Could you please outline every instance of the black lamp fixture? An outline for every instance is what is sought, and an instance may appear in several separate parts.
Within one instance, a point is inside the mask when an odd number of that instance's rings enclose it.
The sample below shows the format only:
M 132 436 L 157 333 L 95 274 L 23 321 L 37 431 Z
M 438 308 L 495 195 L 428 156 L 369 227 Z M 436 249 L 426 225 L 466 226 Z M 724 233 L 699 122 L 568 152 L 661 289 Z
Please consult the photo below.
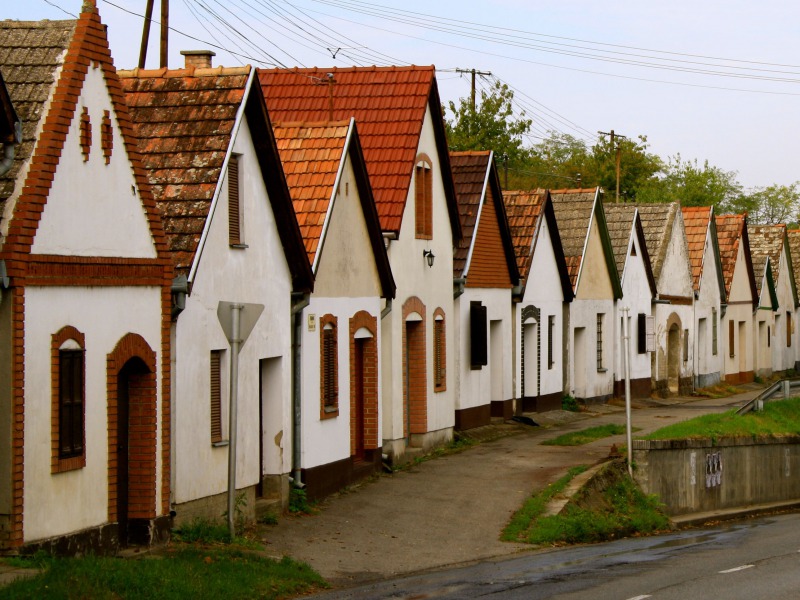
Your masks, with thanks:
M 434 263 L 435 256 L 432 251 L 433 250 L 423 250 L 423 256 L 426 260 L 429 267 L 432 268 Z

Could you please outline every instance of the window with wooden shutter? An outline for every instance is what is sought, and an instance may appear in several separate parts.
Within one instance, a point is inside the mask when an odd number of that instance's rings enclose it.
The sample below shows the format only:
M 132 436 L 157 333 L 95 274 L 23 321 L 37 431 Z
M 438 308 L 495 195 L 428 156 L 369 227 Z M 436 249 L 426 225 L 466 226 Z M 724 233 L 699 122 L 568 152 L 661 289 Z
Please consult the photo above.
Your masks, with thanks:
M 470 304 L 470 359 L 471 369 L 479 369 L 488 364 L 487 308 L 478 301 L 472 301 Z
M 786 313 L 786 346 L 791 348 L 791 343 L 793 331 L 792 313 L 788 311 Z
M 216 444 L 223 441 L 222 415 L 222 380 L 221 376 L 222 350 L 212 350 L 210 353 L 210 365 L 209 369 L 210 381 L 210 427 L 211 443 Z
M 241 199 L 240 172 L 240 155 L 231 155 L 229 160 L 227 176 L 228 184 L 228 201 L 229 223 L 229 244 L 232 246 L 243 246 L 243 241 Z
M 683 361 L 688 363 L 689 357 L 689 330 L 684 328 L 683 333 Z
M 446 336 L 444 315 L 442 309 L 437 309 L 434 314 L 434 329 L 433 350 L 434 354 L 433 358 L 434 368 L 433 378 L 434 382 L 434 391 L 438 392 L 446 390 Z
M 547 344 L 548 360 L 548 369 L 552 369 L 555 363 L 554 358 L 554 349 L 555 321 L 555 315 L 548 315 L 548 340 Z
M 639 354 L 643 354 L 647 352 L 646 337 L 646 313 L 637 313 L 637 351 Z
M 718 353 L 718 333 L 717 310 L 715 307 L 712 307 L 712 353 L 715 357 Z
M 432 176 L 432 165 L 430 159 L 423 155 L 418 158 L 415 168 L 414 174 L 415 196 L 415 220 L 416 238 L 423 239 L 432 239 L 432 197 L 433 193 Z
M 596 319 L 596 335 L 597 371 L 604 371 L 603 362 L 603 326 L 604 314 L 598 312 Z
M 59 458 L 64 459 L 80 456 L 83 452 L 84 432 L 84 412 L 83 408 L 84 390 L 84 351 L 80 349 L 59 350 Z
M 321 418 L 330 418 L 338 415 L 338 335 L 337 319 L 332 315 L 325 315 L 320 321 L 321 328 L 320 367 Z
M 729 320 L 728 335 L 729 357 L 735 357 L 735 324 L 732 318 Z

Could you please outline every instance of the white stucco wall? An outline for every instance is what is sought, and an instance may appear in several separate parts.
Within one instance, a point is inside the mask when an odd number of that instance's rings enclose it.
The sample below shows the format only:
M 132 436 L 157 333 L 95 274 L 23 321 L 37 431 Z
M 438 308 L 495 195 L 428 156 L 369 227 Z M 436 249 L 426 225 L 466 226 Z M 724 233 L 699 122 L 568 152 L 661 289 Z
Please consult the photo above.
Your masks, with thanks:
M 778 299 L 778 310 L 775 314 L 775 323 L 772 349 L 773 363 L 773 370 L 782 371 L 794 368 L 795 360 L 795 348 L 791 345 L 787 345 L 787 318 L 795 319 L 795 308 L 794 298 L 791 287 L 791 279 L 793 275 L 789 269 L 785 247 L 781 253 L 778 280 L 776 288 Z
M 391 312 L 382 320 L 383 338 L 381 351 L 383 386 L 383 437 L 385 442 L 400 441 L 404 437 L 403 418 L 404 395 L 402 366 L 403 338 L 403 305 L 411 297 L 418 297 L 426 307 L 427 428 L 429 432 L 439 432 L 447 438 L 454 425 L 455 393 L 455 318 L 453 298 L 453 239 L 449 213 L 443 186 L 430 111 L 427 109 L 417 153 L 426 153 L 432 160 L 433 190 L 433 240 L 415 239 L 414 187 L 413 176 L 408 193 L 399 238 L 390 243 L 388 250 L 391 267 L 398 288 Z M 434 312 L 440 306 L 445 314 L 446 348 L 446 391 L 434 392 L 433 379 L 433 332 Z M 432 250 L 435 256 L 434 267 L 429 268 L 423 256 L 423 250 Z
M 514 305 L 515 339 L 515 394 L 517 398 L 524 396 L 536 396 L 536 389 L 526 382 L 526 390 L 522 390 L 521 331 L 523 325 L 521 317 L 522 311 L 526 306 L 534 306 L 540 310 L 540 322 L 536 324 L 540 329 L 539 378 L 538 396 L 563 392 L 563 382 L 564 354 L 563 349 L 564 297 L 552 242 L 552 237 L 546 220 L 542 220 L 538 231 L 533 253 L 530 270 L 522 301 Z M 553 336 L 553 367 L 549 367 L 547 359 L 548 318 L 551 314 L 555 317 Z M 542 286 L 541 282 L 550 282 Z
M 154 287 L 47 287 L 27 287 L 25 293 L 25 362 L 24 481 L 23 504 L 25 542 L 74 532 L 108 522 L 108 465 L 107 356 L 128 332 L 140 334 L 157 355 L 156 513 L 160 515 L 161 479 L 162 376 L 161 353 L 161 289 Z M 73 326 L 85 335 L 85 467 L 51 475 L 51 336 L 67 325 Z
M 173 449 L 174 453 L 173 496 L 175 502 L 180 503 L 223 492 L 227 489 L 228 446 L 213 447 L 210 440 L 209 364 L 211 350 L 224 350 L 221 367 L 222 377 L 223 431 L 227 433 L 227 406 L 229 394 L 230 346 L 218 321 L 217 308 L 220 301 L 263 304 L 265 308 L 239 355 L 238 421 L 236 486 L 240 488 L 256 484 L 259 479 L 259 435 L 264 437 L 264 474 L 287 474 L 291 467 L 291 276 L 246 122 L 243 122 L 233 149 L 240 154 L 240 200 L 243 219 L 246 223 L 245 250 L 229 247 L 227 185 L 225 176 L 220 183 L 221 192 L 209 224 L 205 246 L 184 311 L 179 316 L 173 332 Z M 263 403 L 263 423 L 259 423 L 259 403 Z M 263 368 L 264 396 L 259 395 Z
M 754 368 L 756 376 L 766 376 L 771 375 L 773 368 L 772 348 L 775 341 L 775 316 L 769 291 L 769 287 L 765 273 L 756 274 L 757 278 L 761 277 L 762 281 L 758 308 L 753 314 L 754 328 Z
M 53 183 L 48 199 L 47 209 L 42 215 L 32 249 L 34 253 L 40 254 L 155 258 L 156 254 L 144 209 L 139 201 L 137 187 L 105 82 L 102 67 L 89 67 L 58 167 L 58 174 Z M 80 117 L 84 106 L 88 108 L 92 132 L 92 142 L 89 160 L 85 162 L 80 149 Z M 113 132 L 113 151 L 110 164 L 106 165 L 101 144 L 101 124 L 105 109 L 110 112 Z M 91 223 L 91 231 L 86 230 Z
M 719 332 L 720 338 L 719 351 L 723 358 L 724 364 L 723 369 L 726 376 L 741 373 L 749 373 L 754 371 L 754 355 L 756 348 L 756 343 L 754 339 L 754 309 L 743 244 L 740 244 L 738 252 L 725 313 Z M 731 341 L 728 334 L 730 321 L 734 322 L 733 356 L 731 354 Z
M 705 386 L 715 384 L 721 379 L 723 370 L 723 352 L 719 345 L 719 329 L 716 354 L 713 350 L 713 319 L 717 318 L 717 328 L 720 324 L 721 306 L 720 279 L 721 274 L 717 269 L 711 237 L 711 231 L 707 231 L 699 293 L 696 296 L 694 304 L 694 371 L 696 385 Z

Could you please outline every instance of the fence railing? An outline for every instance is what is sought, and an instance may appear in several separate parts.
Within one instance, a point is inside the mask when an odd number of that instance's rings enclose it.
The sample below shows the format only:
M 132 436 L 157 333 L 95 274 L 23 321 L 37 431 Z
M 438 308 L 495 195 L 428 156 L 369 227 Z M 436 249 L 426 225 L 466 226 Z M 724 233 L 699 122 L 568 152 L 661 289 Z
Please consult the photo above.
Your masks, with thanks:
M 754 410 L 762 410 L 765 403 L 770 401 L 794 397 L 800 395 L 800 377 L 793 379 L 783 379 L 776 382 L 771 385 L 763 391 L 755 398 L 751 400 L 737 410 L 737 415 L 741 415 Z

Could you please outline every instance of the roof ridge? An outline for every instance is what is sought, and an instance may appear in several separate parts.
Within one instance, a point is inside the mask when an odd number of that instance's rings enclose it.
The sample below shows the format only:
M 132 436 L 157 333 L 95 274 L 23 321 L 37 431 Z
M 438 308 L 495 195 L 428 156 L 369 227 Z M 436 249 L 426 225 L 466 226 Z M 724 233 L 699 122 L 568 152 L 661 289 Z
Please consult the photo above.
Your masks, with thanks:
M 347 127 L 350 123 L 350 119 L 340 119 L 342 120 L 324 121 L 289 121 L 283 122 L 279 121 L 273 122 L 273 128 L 283 127 L 281 128 L 298 127 L 314 128 L 333 127 Z
M 137 67 L 130 69 L 120 69 L 116 71 L 120 78 L 162 78 L 195 77 L 230 76 L 245 75 L 249 75 L 253 67 L 246 65 L 241 67 L 226 67 L 222 66 L 212 67 L 192 67 L 176 69 L 171 69 L 167 67 L 163 67 L 158 69 L 144 69 Z

